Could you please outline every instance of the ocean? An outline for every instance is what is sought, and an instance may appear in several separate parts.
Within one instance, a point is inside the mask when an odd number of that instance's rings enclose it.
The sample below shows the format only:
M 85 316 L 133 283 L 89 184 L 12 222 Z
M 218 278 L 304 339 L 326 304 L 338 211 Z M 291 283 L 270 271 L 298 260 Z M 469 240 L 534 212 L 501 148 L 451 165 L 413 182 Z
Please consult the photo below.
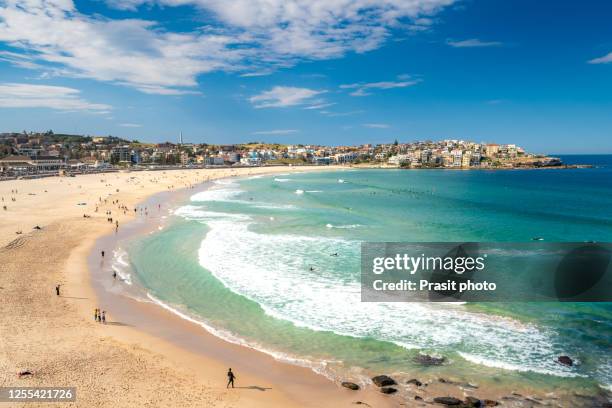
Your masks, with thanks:
M 527 242 L 538 236 L 549 242 L 612 241 L 612 156 L 561 156 L 568 163 L 588 163 L 596 166 L 588 169 L 478 171 L 437 170 L 388 170 L 372 169 L 262 176 L 219 180 L 199 192 L 196 188 L 188 201 L 173 210 L 162 230 L 124 242 L 115 252 L 115 266 L 123 277 L 144 288 L 147 297 L 228 341 L 247 345 L 289 362 L 305 366 L 336 380 L 350 378 L 361 383 L 373 373 L 447 376 L 473 382 L 527 383 L 533 386 L 567 386 L 587 392 L 612 385 L 612 303 L 496 303 L 476 304 L 364 303 L 360 301 L 360 242 L 365 241 L 433 242 L 442 241 Z M 421 367 L 414 359 L 421 353 L 446 358 L 443 366 Z M 569 368 L 555 362 L 559 355 L 571 355 L 577 364 Z

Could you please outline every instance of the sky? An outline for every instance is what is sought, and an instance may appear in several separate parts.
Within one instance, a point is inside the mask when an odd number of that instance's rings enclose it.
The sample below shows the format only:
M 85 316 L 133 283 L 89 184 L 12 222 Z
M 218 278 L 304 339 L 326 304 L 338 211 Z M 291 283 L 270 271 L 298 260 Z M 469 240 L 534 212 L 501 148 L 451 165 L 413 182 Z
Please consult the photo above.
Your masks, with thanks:
M 0 131 L 45 131 L 97 135 L 113 135 L 150 142 L 176 141 L 181 131 L 185 142 L 226 144 L 254 141 L 334 145 L 452 139 L 518 144 L 530 151 L 545 153 L 612 153 L 612 2 L 597 0 L 318 0 L 0 0 Z

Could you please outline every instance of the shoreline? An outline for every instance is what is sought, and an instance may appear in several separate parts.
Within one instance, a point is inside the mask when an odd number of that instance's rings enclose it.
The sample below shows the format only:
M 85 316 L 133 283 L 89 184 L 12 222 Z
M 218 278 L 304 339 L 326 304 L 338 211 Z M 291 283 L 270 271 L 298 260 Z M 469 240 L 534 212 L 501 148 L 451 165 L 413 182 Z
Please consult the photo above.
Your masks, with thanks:
M 193 372 L 207 375 L 199 370 L 202 364 L 218 366 L 221 380 L 225 369 L 224 364 L 233 368 L 240 378 L 256 379 L 259 384 L 250 387 L 265 389 L 272 389 L 281 384 L 282 393 L 301 406 L 318 406 L 307 399 L 350 403 L 347 398 L 354 399 L 357 395 L 341 388 L 337 384 L 307 365 L 280 360 L 271 354 L 240 341 L 231 341 L 214 333 L 215 329 L 186 315 L 181 316 L 178 311 L 149 295 L 147 288 L 138 284 L 139 297 L 148 297 L 148 299 L 137 299 L 125 293 L 124 289 L 114 292 L 104 287 L 112 279 L 108 261 L 105 266 L 99 262 L 101 250 L 105 250 L 109 262 L 111 253 L 122 241 L 136 238 L 143 235 L 156 233 L 165 221 L 159 216 L 150 218 L 134 219 L 125 227 L 130 230 L 104 235 L 95 240 L 89 251 L 88 262 L 91 289 L 101 308 L 107 311 L 111 323 L 129 327 L 138 333 L 120 333 L 127 340 L 147 336 L 152 346 L 166 350 L 163 354 L 176 361 L 180 361 Z M 194 193 L 210 187 L 210 182 L 199 184 L 200 188 L 156 193 L 137 205 L 154 208 L 160 203 L 163 215 Z M 368 390 L 358 396 L 378 406 L 386 406 L 388 402 Z M 115 316 L 121 321 L 112 321 Z M 317 390 L 313 395 L 312 390 Z
M 276 361 L 271 356 L 228 343 L 198 328 L 193 338 L 209 337 L 207 345 L 218 343 L 208 355 L 195 353 L 121 322 L 114 322 L 111 313 L 106 326 L 93 321 L 93 309 L 100 303 L 91 284 L 87 260 L 99 238 L 113 233 L 113 226 L 102 218 L 105 210 L 116 211 L 111 205 L 100 205 L 98 213 L 92 215 L 96 194 L 132 207 L 158 192 L 195 185 L 198 181 L 186 181 L 188 177 L 205 175 L 199 182 L 239 175 L 304 171 L 304 168 L 279 167 L 254 171 L 214 171 L 202 170 L 173 172 L 172 177 L 139 173 L 140 178 L 152 177 L 152 186 L 141 192 L 135 188 L 125 193 L 133 174 L 90 175 L 73 178 L 52 178 L 18 181 L 1 185 L 0 196 L 11 196 L 12 186 L 18 189 L 16 204 L 9 203 L 9 222 L 1 226 L 1 256 L 12 261 L 2 263 L 1 272 L 8 282 L 0 287 L 0 293 L 11 298 L 0 306 L 0 330 L 9 334 L 0 339 L 0 365 L 3 369 L 0 378 L 4 385 L 25 386 L 77 386 L 77 406 L 139 406 L 150 404 L 157 406 L 255 406 L 269 407 L 338 405 L 348 406 L 364 398 L 377 406 L 386 406 L 389 399 L 382 395 L 365 392 L 356 393 L 339 387 L 311 370 Z M 228 356 L 235 356 L 235 361 L 245 361 L 274 375 L 267 379 L 258 378 L 254 370 L 235 368 L 241 389 L 229 390 L 224 389 Z M 193 326 L 157 306 L 150 305 L 145 314 L 155 323 L 157 314 L 183 327 Z M 120 217 L 121 226 L 133 219 L 129 212 Z M 86 205 L 75 208 L 74 202 L 83 199 L 77 196 L 87 196 Z M 55 296 L 54 285 L 62 284 L 61 296 Z M 40 226 L 29 233 L 22 225 Z M 223 359 L 214 354 L 224 349 Z M 117 390 L 126 391 L 118 395 L 108 393 Z M 77 197 L 64 190 L 75 190 Z M 318 170 L 335 170 L 318 166 Z M 34 201 L 27 206 L 23 201 Z
M 102 211 L 110 208 L 114 215 L 117 208 L 110 204 L 91 219 L 81 218 L 75 211 L 66 218 L 53 214 L 48 225 L 40 223 L 43 229 L 17 237 L 26 242 L 9 245 L 9 251 L 24 251 L 29 255 L 18 267 L 27 267 L 33 252 L 45 245 L 61 245 L 64 253 L 41 254 L 40 259 L 53 258 L 49 265 L 65 285 L 63 292 L 62 318 L 68 318 L 71 328 L 79 331 L 79 335 L 71 336 L 75 349 L 67 349 L 68 353 L 82 352 L 89 345 L 112 344 L 111 350 L 105 349 L 101 361 L 94 359 L 91 366 L 94 374 L 114 372 L 120 380 L 127 376 L 133 382 L 138 376 L 147 377 L 144 382 L 161 386 L 170 379 L 182 386 L 165 405 L 195 405 L 200 393 L 206 398 L 206 406 L 244 405 L 249 406 L 349 406 L 359 401 L 375 406 L 385 406 L 399 403 L 394 397 L 382 395 L 373 386 L 357 392 L 347 390 L 306 368 L 278 361 L 263 352 L 232 344 L 213 335 L 156 305 L 138 304 L 123 308 L 119 305 L 118 323 L 113 321 L 114 313 L 109 313 L 109 324 L 103 326 L 92 321 L 93 309 L 105 301 L 98 297 L 92 283 L 95 269 L 86 260 L 95 258 L 97 241 L 113 235 L 113 226 L 103 220 Z M 161 195 L 175 200 L 182 194 L 187 197 L 191 192 L 190 170 L 186 170 L 165 182 L 164 187 L 173 186 L 172 192 L 158 186 L 145 194 L 136 194 L 137 189 L 122 196 L 123 186 L 118 192 L 116 186 L 104 186 L 112 198 L 133 206 Z M 57 338 L 49 327 L 44 330 L 21 330 L 5 320 L 15 314 L 6 304 L 0 307 L 0 329 L 10 328 L 20 335 L 7 341 L 0 349 L 9 350 L 22 343 L 34 341 L 34 347 L 21 347 L 34 350 L 47 349 L 52 355 Z M 14 373 L 21 368 L 33 369 L 35 375 L 17 382 L 27 386 L 48 384 L 53 375 L 36 369 L 36 360 L 25 354 L 14 368 L 8 355 L 0 355 L 0 366 L 4 368 L 4 384 L 15 384 Z M 94 389 L 90 395 L 86 394 L 83 406 L 121 406 L 144 405 L 143 400 L 100 400 Z M 229 363 L 238 374 L 238 384 L 246 382 L 250 388 L 233 393 L 224 390 L 224 375 Z M 148 324 L 163 333 L 150 333 L 136 325 L 122 323 L 130 316 L 123 316 L 132 307 L 141 309 L 136 321 L 144 316 Z M 460 392 L 456 384 L 436 384 L 428 384 L 426 398 Z M 108 366 L 104 360 L 104 356 L 121 349 L 122 367 Z M 35 284 L 35 296 L 50 297 L 53 289 L 53 280 L 47 279 L 44 289 Z M 153 402 L 168 397 L 146 388 L 146 384 L 139 384 L 142 393 Z M 125 364 L 132 358 L 146 366 L 135 373 Z M 128 217 L 121 217 L 120 233 L 136 220 L 128 213 Z M 42 317 L 47 313 L 56 314 L 56 305 L 46 303 L 42 309 Z M 73 372 L 78 377 L 90 375 L 84 367 Z M 120 389 L 125 386 L 121 380 L 107 389 Z M 301 171 L 301 169 L 285 167 L 275 172 Z M 175 341 L 176 333 L 193 333 Z M 218 177 L 232 177 L 238 175 L 230 171 Z M 249 366 L 242 370 L 239 362 L 248 362 Z M 79 176 L 62 181 L 80 181 Z M 335 170 L 328 167 L 317 167 L 323 171 Z M 186 188 L 177 190 L 178 183 L 183 183 Z M 479 397 L 486 398 L 485 390 L 481 390 Z M 65 254 L 68 260 L 54 259 Z M 84 341 L 86 344 L 75 344 L 74 339 Z M 192 341 L 191 349 L 182 343 Z M 36 298 L 28 306 L 37 306 Z M 24 310 L 24 316 L 31 316 L 28 311 Z M 21 302 L 17 299 L 13 307 Z M 204 347 L 204 353 L 197 347 Z M 506 389 L 508 396 L 512 390 Z
M 558 170 L 585 169 L 596 168 L 596 166 L 591 164 L 576 164 L 553 166 L 528 166 L 506 167 L 483 167 L 479 166 L 463 167 L 412 167 L 390 166 L 379 164 L 352 164 L 348 167 L 358 169 L 382 169 L 389 170 L 393 169 L 400 170 L 439 170 L 462 171 L 496 171 L 501 170 L 505 171 L 514 170 Z

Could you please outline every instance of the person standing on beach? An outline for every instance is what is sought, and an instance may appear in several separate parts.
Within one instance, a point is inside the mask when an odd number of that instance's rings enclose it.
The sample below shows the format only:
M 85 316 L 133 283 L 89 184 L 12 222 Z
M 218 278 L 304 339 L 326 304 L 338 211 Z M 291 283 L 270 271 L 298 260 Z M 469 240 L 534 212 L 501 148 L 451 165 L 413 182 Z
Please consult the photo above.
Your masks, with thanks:
M 104 311 L 102 311 L 101 320 L 102 323 L 105 324 L 106 324 L 106 312 Z
M 98 321 L 98 317 L 99 309 L 97 308 L 95 308 L 94 313 L 94 321 L 98 322 L 96 321 Z
M 58 285 L 60 284 L 56 285 L 55 289 L 56 291 L 56 296 L 60 296 L 60 285 Z
M 229 370 L 227 374 L 228 380 L 228 382 L 226 388 L 230 388 L 229 387 L 231 383 L 232 388 L 234 388 L 234 380 L 236 377 L 232 371 L 232 370 L 230 367 Z

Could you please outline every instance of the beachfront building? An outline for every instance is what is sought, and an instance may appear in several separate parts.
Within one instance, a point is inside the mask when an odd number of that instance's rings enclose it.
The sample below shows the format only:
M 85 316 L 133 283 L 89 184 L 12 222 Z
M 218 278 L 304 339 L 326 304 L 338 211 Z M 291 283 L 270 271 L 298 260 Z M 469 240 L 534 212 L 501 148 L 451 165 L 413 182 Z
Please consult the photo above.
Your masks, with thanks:
M 206 158 L 205 163 L 207 165 L 224 165 L 225 163 L 224 159 L 221 157 L 210 156 Z
M 34 166 L 29 162 L 31 161 L 30 157 L 22 155 L 11 155 L 0 160 L 0 173 L 5 174 L 27 174 L 33 172 Z
M 339 164 L 348 163 L 355 161 L 359 155 L 355 152 L 349 152 L 347 153 L 340 153 L 333 156 L 333 160 L 337 163 Z
M 316 156 L 314 157 L 313 158 L 313 163 L 317 165 L 329 165 L 331 162 L 331 158 L 329 157 L 322 157 Z
M 251 166 L 258 166 L 262 164 L 261 158 L 257 157 L 245 157 L 240 159 L 240 163 L 244 165 Z
M 400 155 L 395 155 L 390 157 L 388 160 L 388 164 L 399 166 L 403 164 L 411 162 L 412 158 L 412 154 L 398 154 Z
M 125 145 L 126 146 L 118 146 L 111 149 L 111 162 L 116 163 L 131 163 L 131 154 L 129 146 Z
M 21 175 L 56 172 L 65 167 L 65 163 L 63 160 L 56 157 L 51 157 L 41 156 L 34 158 L 22 155 L 11 155 L 0 160 L 0 172 L 7 174 Z

